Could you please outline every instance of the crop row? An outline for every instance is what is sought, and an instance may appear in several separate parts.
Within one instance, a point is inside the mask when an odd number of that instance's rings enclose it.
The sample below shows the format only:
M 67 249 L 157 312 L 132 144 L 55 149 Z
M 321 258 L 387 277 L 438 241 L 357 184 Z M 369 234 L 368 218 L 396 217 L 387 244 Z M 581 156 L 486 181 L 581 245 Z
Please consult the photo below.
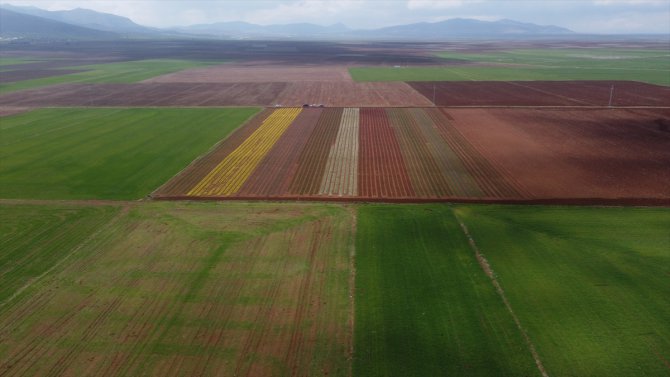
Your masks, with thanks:
M 321 195 L 357 196 L 357 181 L 359 146 L 358 142 L 359 134 L 359 108 L 348 108 L 344 110 L 336 140 L 330 151 L 319 193 Z
M 454 126 L 449 113 L 437 108 L 360 108 L 313 108 L 309 109 L 283 108 L 261 114 L 262 122 L 255 118 L 212 152 L 216 157 L 206 156 L 199 168 L 186 171 L 164 186 L 171 188 L 167 197 L 304 198 L 414 199 L 483 198 L 518 199 L 525 196 L 516 183 L 489 161 Z M 174 189 L 188 187 L 181 195 Z
M 187 194 L 191 196 L 230 196 L 236 193 L 276 142 L 300 113 L 301 108 L 287 108 L 274 111 L 253 134 L 246 139 L 240 146 L 231 153 Z

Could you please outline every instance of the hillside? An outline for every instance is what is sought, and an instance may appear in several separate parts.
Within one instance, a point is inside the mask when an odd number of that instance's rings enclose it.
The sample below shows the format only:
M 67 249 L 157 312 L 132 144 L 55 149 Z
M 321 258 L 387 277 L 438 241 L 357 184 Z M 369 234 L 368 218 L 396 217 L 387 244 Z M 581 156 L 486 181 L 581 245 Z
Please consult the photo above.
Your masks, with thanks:
M 116 33 L 88 28 L 57 21 L 35 16 L 15 12 L 4 8 L 0 8 L 0 35 L 1 39 L 20 38 L 61 39 L 109 39 L 119 37 Z

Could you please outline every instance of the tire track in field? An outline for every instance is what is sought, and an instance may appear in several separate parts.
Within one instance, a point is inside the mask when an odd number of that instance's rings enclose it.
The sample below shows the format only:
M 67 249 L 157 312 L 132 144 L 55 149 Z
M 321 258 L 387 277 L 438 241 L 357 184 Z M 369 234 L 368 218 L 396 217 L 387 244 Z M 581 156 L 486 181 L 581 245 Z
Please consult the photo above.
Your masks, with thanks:
M 496 291 L 503 302 L 506 308 L 512 317 L 517 327 L 525 341 L 540 373 L 544 377 L 550 377 L 545 369 L 538 353 L 530 337 L 525 329 L 522 325 L 518 317 L 515 313 L 504 291 L 488 261 L 477 246 L 466 225 L 458 216 L 455 210 L 450 205 L 450 209 L 452 214 L 458 223 L 462 231 L 468 240 L 469 245 L 475 256 L 480 266 L 484 272 L 489 278 Z

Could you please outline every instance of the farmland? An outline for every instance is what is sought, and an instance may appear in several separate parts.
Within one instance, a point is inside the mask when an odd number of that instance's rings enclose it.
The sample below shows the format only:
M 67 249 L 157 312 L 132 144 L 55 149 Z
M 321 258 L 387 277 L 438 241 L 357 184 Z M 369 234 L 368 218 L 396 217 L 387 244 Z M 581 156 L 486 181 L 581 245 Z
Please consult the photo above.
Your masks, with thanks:
M 194 162 L 184 172 L 153 193 L 154 198 L 286 199 L 420 201 L 424 200 L 511 201 L 564 201 L 597 202 L 662 203 L 669 196 L 670 176 L 665 168 L 670 162 L 670 135 L 658 129 L 655 119 L 670 116 L 666 109 L 613 110 L 609 109 L 537 109 L 333 108 L 283 108 L 263 112 L 212 151 L 209 156 Z
M 59 252 L 73 255 L 26 289 L 21 295 L 0 307 L 0 371 L 5 376 L 58 374 L 73 375 L 138 375 L 151 372 L 163 375 L 185 375 L 225 373 L 242 375 L 315 374 L 348 375 L 351 340 L 349 288 L 349 253 L 353 243 L 350 213 L 342 208 L 322 205 L 281 204 L 155 204 L 135 205 L 119 203 L 120 213 L 110 221 L 109 210 L 80 209 L 81 214 L 97 222 L 97 233 L 84 241 L 80 235 L 84 230 L 73 221 L 60 236 L 72 240 Z M 8 217 L 2 225 L 12 228 L 41 219 L 45 213 L 65 214 L 74 210 L 48 204 L 37 207 L 30 205 L 10 205 L 7 211 L 27 211 L 19 218 Z M 32 245 L 12 242 L 15 252 L 31 251 Z M 61 221 L 75 220 L 74 213 Z
M 141 81 L 152 77 L 189 68 L 211 64 L 215 62 L 204 62 L 164 59 L 151 59 L 145 60 L 97 64 L 93 65 L 78 65 L 67 70 L 65 66 L 54 69 L 49 69 L 41 71 L 46 77 L 30 79 L 24 72 L 30 68 L 30 64 L 22 64 L 20 69 L 11 69 L 6 65 L 7 71 L 3 72 L 3 80 L 0 84 L 0 93 L 7 93 L 15 91 L 66 83 L 129 83 Z
M 465 224 L 497 276 L 512 306 L 533 341 L 549 375 L 570 375 L 581 376 L 596 375 L 619 376 L 667 374 L 670 355 L 670 325 L 666 319 L 670 308 L 670 284 L 667 277 L 670 272 L 670 211 L 666 208 L 618 208 L 459 206 L 454 211 Z
M 540 375 L 512 319 L 479 266 L 449 207 L 444 205 L 430 206 L 360 206 L 358 222 L 356 268 L 356 317 L 354 375 L 371 376 L 483 375 L 514 376 Z
M 630 80 L 668 86 L 670 82 L 670 66 L 667 49 L 650 50 L 640 49 L 629 50 L 623 49 L 592 48 L 572 49 L 551 49 L 499 50 L 471 52 L 460 52 L 446 51 L 435 54 L 447 60 L 444 66 L 420 67 L 354 67 L 349 69 L 354 80 L 359 81 L 505 81 L 560 80 L 564 81 L 577 80 Z
M 669 371 L 670 255 L 670 89 L 667 45 L 641 37 L 630 41 L 471 41 L 422 43 L 217 40 L 106 41 L 34 44 L 2 44 L 0 68 L 0 376 L 47 375 L 158 376 L 608 376 L 665 375 Z
M 193 159 L 204 153 L 258 110 L 254 108 L 231 109 L 43 109 L 3 118 L 0 128 L 3 132 L 0 147 L 0 198 L 51 199 L 141 199 L 182 169 Z

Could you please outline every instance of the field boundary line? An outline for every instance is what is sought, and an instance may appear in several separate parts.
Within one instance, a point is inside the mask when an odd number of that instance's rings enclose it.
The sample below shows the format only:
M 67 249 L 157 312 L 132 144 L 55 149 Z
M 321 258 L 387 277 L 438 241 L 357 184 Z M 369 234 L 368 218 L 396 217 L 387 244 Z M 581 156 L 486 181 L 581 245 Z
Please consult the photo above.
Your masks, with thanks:
M 76 246 L 66 255 L 48 269 L 36 277 L 31 279 L 8 298 L 0 303 L 0 310 L 8 304 L 29 288 L 40 281 L 47 275 L 63 264 L 75 254 L 88 244 L 101 233 L 108 228 L 111 224 L 116 222 L 127 214 L 132 206 L 124 205 L 118 213 L 108 221 L 100 226 L 97 230 L 93 232 Z
M 451 213 L 457 221 L 467 239 L 471 249 L 474 253 L 479 264 L 482 269 L 489 278 L 494 287 L 514 321 L 517 327 L 524 339 L 534 360 L 539 371 L 543 377 L 550 377 L 545 369 L 538 353 L 530 337 L 513 310 L 511 305 L 505 293 L 487 259 L 481 252 L 463 221 L 459 218 L 454 209 L 450 206 Z

